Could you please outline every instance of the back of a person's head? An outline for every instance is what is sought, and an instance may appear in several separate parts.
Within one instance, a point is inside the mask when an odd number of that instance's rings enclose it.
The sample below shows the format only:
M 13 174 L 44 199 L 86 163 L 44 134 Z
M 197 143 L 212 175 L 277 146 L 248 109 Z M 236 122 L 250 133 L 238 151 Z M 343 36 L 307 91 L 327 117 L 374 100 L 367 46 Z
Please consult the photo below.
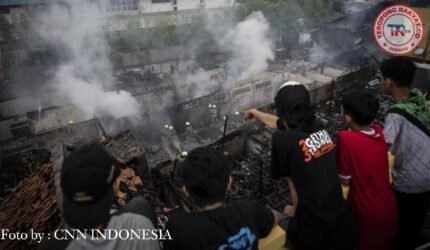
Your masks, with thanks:
M 355 123 L 360 126 L 366 126 L 370 125 L 375 118 L 378 112 L 379 108 L 379 101 L 371 94 L 365 91 L 355 91 L 343 95 L 341 103 L 343 108 L 344 114 L 348 114 Z
M 382 76 L 386 79 L 390 79 L 396 86 L 401 87 L 405 87 L 410 88 L 414 79 L 415 74 L 416 70 L 416 65 L 409 59 L 405 57 L 393 57 L 382 62 L 380 69 Z
M 294 128 L 299 129 L 305 131 L 311 131 L 315 121 L 315 115 L 314 110 L 311 104 L 310 94 L 303 84 L 297 82 L 293 82 L 289 81 L 282 85 L 276 94 L 275 99 L 275 105 L 277 114 L 281 121 L 286 122 L 289 128 Z
M 215 203 L 215 202 L 224 201 L 226 191 L 229 180 L 230 172 L 230 164 L 224 155 L 220 152 L 214 149 L 208 148 L 197 148 L 190 152 L 183 162 L 181 164 L 179 168 L 179 175 L 182 179 L 187 191 L 196 204 L 201 207 Z
M 114 196 L 113 191 L 113 186 L 115 181 L 120 174 L 119 164 L 99 143 L 93 143 L 84 145 L 74 151 L 64 160 L 61 171 L 61 178 L 60 183 L 63 194 L 63 202 L 62 206 L 64 219 L 68 226 L 79 229 L 88 228 L 92 228 L 101 224 L 106 223 L 109 219 L 109 213 L 112 206 Z

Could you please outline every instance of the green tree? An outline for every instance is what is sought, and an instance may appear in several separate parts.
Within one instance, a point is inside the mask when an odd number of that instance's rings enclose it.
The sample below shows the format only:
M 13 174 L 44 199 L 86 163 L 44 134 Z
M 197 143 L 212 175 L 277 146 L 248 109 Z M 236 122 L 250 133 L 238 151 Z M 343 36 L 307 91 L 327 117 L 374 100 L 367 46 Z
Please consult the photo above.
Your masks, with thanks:
M 249 0 L 243 4 L 238 7 L 237 11 L 237 15 L 239 20 L 243 20 L 248 15 L 255 11 L 261 11 L 267 19 L 273 29 L 278 31 L 283 32 L 287 30 L 297 30 L 301 28 L 297 26 L 297 20 L 303 16 L 302 8 L 299 3 L 295 0 Z
M 215 16 L 209 20 L 211 24 L 210 29 L 215 28 L 231 27 L 234 24 L 243 20 L 254 11 L 261 11 L 269 22 L 273 33 L 277 38 L 281 37 L 284 45 L 294 41 L 303 29 L 313 27 L 325 17 L 331 14 L 332 10 L 332 0 L 243 0 L 241 4 L 232 9 L 226 9 L 222 11 L 210 14 Z M 196 50 L 207 50 L 208 44 L 213 48 L 215 43 L 213 35 L 218 32 L 211 32 L 208 28 L 208 15 L 203 9 L 193 15 L 190 21 L 185 24 L 177 24 L 176 20 L 174 16 L 165 16 L 154 19 L 153 28 L 141 29 L 134 19 L 128 23 L 128 30 L 121 32 L 115 36 L 109 36 L 109 42 L 115 51 L 119 50 L 138 51 L 177 45 L 180 44 L 193 44 Z
M 299 20 L 304 17 L 303 8 L 301 4 L 298 0 L 249 0 L 238 7 L 237 12 L 238 21 L 242 20 L 254 11 L 261 11 L 264 15 L 270 24 L 273 34 L 277 37 L 284 47 L 289 47 L 293 45 L 298 38 L 298 35 L 304 28 Z
M 331 14 L 333 1 L 331 0 L 247 0 L 237 8 L 237 14 L 238 18 L 244 20 L 242 19 L 254 11 L 262 11 L 270 23 L 272 28 L 281 32 L 304 29 L 297 22 L 298 19 L 303 18 L 308 27 L 312 26 L 323 18 Z
M 177 32 L 177 26 L 176 26 L 174 18 L 170 16 L 165 16 L 157 19 L 155 23 L 155 27 L 153 29 L 153 37 L 154 42 L 157 46 L 158 47 L 164 47 L 176 45 L 179 43 L 179 38 Z
M 303 7 L 303 11 L 305 15 L 308 25 L 312 26 L 319 22 L 325 17 L 329 16 L 332 12 L 332 8 L 333 4 L 332 0 L 304 0 Z

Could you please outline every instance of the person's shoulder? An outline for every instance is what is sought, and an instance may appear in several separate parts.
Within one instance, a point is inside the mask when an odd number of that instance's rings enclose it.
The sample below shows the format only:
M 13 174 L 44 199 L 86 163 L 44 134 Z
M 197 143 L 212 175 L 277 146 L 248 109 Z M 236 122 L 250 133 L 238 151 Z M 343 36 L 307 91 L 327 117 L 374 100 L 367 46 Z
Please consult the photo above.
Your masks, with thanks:
M 176 217 L 180 218 L 185 217 L 192 216 L 193 213 L 185 211 L 183 208 L 178 208 L 174 209 L 171 213 L 170 217 L 176 218 Z
M 343 130 L 339 131 L 337 138 L 338 136 L 338 141 L 339 139 L 343 140 L 341 139 L 346 139 L 350 137 L 353 134 L 352 131 L 348 130 Z
M 276 143 L 284 140 L 289 137 L 289 134 L 287 130 L 278 130 L 274 132 L 272 136 L 272 141 Z
M 381 132 L 382 130 L 381 124 L 380 126 L 378 123 L 374 123 L 369 126 L 372 128 L 377 132 Z
M 272 136 L 275 140 L 278 139 L 289 139 L 298 137 L 303 136 L 303 132 L 293 129 L 287 129 L 283 130 L 277 130 Z
M 154 227 L 153 223 L 146 217 L 142 215 L 134 213 L 130 213 L 126 212 L 127 213 L 122 213 L 118 215 L 112 216 L 110 222 L 109 220 L 108 227 L 111 228 L 123 228 L 121 227 L 130 228 L 140 228 L 153 229 Z
M 289 130 L 279 130 L 281 131 L 276 131 L 272 136 L 272 148 L 275 149 L 279 149 L 284 150 L 292 148 L 296 146 L 296 142 L 301 139 L 301 137 L 293 131 Z
M 348 143 L 356 141 L 356 140 L 365 136 L 361 131 L 343 130 L 339 132 L 337 137 L 337 141 L 341 143 Z
M 210 218 L 209 213 L 199 212 L 188 212 L 180 208 L 172 212 L 168 219 L 166 225 L 166 229 L 168 229 L 171 234 L 173 238 L 178 237 L 176 238 L 186 237 L 186 239 L 190 233 L 195 236 L 203 233 L 206 231 L 207 223 Z M 176 241 L 181 239 L 173 239 Z
M 375 123 L 373 125 L 372 123 L 370 127 L 375 131 L 375 134 L 383 137 L 384 136 L 383 129 L 379 124 Z
M 236 218 L 242 217 L 243 222 L 255 230 L 258 234 L 259 238 L 267 236 L 270 232 L 274 224 L 275 220 L 275 216 L 271 209 L 257 204 L 251 201 L 243 200 L 239 200 L 241 201 L 236 201 L 235 207 L 235 212 L 237 212 Z
M 251 201 L 245 199 L 243 200 L 238 200 L 233 203 L 232 206 L 244 207 L 247 208 L 257 207 L 260 206 Z
M 179 225 L 193 221 L 196 216 L 196 213 L 187 212 L 183 209 L 182 208 L 178 208 L 173 210 L 169 217 L 168 224 L 171 225 Z
M 283 129 L 281 130 L 276 130 L 273 134 L 272 136 L 275 137 L 279 137 L 284 136 L 289 134 L 288 131 L 290 130 Z
M 255 214 L 255 211 L 260 211 L 265 210 L 269 211 L 271 210 L 267 208 L 259 205 L 254 202 L 247 200 L 239 200 L 234 202 L 230 207 L 235 210 L 237 209 L 241 211 L 242 211 L 247 214 Z
M 393 108 L 389 110 L 388 110 L 385 116 L 385 120 L 384 127 L 385 127 L 389 124 L 399 124 L 403 123 L 406 119 L 407 114 L 403 111 L 399 109 Z

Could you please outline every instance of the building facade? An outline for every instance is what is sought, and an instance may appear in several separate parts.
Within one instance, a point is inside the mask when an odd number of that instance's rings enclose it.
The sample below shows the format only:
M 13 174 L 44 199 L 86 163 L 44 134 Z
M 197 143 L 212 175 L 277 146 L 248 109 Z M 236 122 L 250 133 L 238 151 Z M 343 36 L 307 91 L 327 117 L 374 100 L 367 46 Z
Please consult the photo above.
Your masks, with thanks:
M 194 15 L 198 14 L 201 10 L 212 11 L 224 8 L 229 8 L 234 6 L 236 0 L 109 0 L 106 5 L 105 9 L 107 18 L 107 23 L 108 29 L 113 31 L 117 30 L 121 30 L 129 28 L 152 28 L 167 23 L 178 25 L 186 24 L 191 20 Z

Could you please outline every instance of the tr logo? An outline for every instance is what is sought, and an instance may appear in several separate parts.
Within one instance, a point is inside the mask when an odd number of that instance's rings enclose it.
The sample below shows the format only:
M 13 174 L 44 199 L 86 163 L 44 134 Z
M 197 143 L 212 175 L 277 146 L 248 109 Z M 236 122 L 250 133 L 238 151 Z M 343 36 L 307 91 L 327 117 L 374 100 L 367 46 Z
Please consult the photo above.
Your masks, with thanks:
M 390 24 L 386 25 L 391 29 L 391 36 L 398 37 L 399 35 L 401 36 L 405 36 L 405 33 L 410 33 L 410 30 L 406 30 L 406 29 L 405 25 L 401 24 Z
M 423 46 L 421 42 L 425 32 L 424 25 L 419 15 L 414 9 L 404 5 L 391 5 L 381 11 L 375 20 L 373 33 L 378 46 L 384 52 L 396 56 L 406 55 L 416 50 L 418 46 Z

